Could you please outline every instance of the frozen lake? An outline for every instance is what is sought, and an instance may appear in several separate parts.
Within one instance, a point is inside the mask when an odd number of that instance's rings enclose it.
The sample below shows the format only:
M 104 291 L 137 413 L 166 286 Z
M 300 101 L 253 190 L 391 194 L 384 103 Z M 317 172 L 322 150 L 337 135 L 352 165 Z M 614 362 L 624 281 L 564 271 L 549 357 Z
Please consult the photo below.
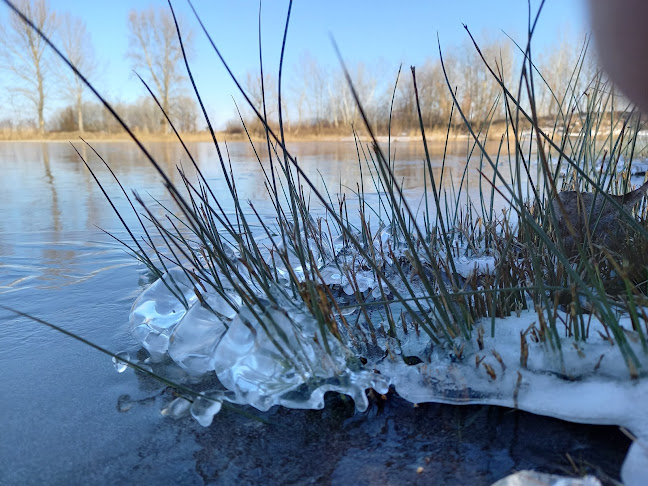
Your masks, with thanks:
M 39 324 L 0 310 L 0 366 L 3 388 L 0 398 L 0 484 L 59 484 L 89 480 L 94 482 L 211 484 L 396 483 L 489 484 L 517 469 L 534 468 L 547 472 L 574 473 L 565 453 L 580 467 L 597 467 L 616 479 L 629 442 L 615 427 L 579 426 L 496 407 L 428 405 L 417 407 L 394 397 L 362 414 L 354 414 L 353 406 L 333 396 L 324 412 L 275 409 L 263 414 L 247 408 L 264 422 L 227 411 L 217 416 L 211 428 L 203 429 L 191 419 L 174 420 L 163 417 L 159 412 L 173 397 L 165 387 L 130 370 L 117 375 L 109 358 L 84 345 Z M 0 152 L 0 303 L 45 319 L 115 352 L 133 345 L 127 327 L 130 306 L 143 287 L 142 270 L 101 228 L 123 238 L 125 232 L 93 179 L 69 143 L 2 142 Z M 333 193 L 361 182 L 354 142 L 290 143 L 290 149 L 321 190 L 326 183 Z M 133 145 L 125 142 L 98 142 L 92 144 L 111 165 L 126 188 L 165 199 L 159 178 Z M 273 217 L 254 153 L 247 143 L 230 143 L 228 147 L 241 201 L 250 199 L 269 222 Z M 391 146 L 396 152 L 396 176 L 412 199 L 421 195 L 423 144 L 399 142 Z M 213 147 L 204 142 L 189 145 L 216 195 L 225 188 Z M 177 183 L 176 164 L 189 162 L 176 144 L 151 143 L 151 152 Z M 136 221 L 125 200 L 91 151 L 80 142 L 74 143 L 99 174 L 130 224 Z M 445 180 L 459 181 L 463 172 L 465 142 L 450 146 Z M 467 171 L 469 190 L 478 192 L 478 171 Z M 372 186 L 370 175 L 363 173 L 365 189 Z M 440 157 L 432 165 L 440 170 Z

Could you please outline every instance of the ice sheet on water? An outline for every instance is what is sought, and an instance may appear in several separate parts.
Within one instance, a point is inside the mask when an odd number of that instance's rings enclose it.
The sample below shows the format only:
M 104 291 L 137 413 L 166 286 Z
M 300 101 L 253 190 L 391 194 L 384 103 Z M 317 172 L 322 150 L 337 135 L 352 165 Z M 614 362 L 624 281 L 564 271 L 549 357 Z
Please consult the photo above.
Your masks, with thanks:
M 451 359 L 449 351 L 435 347 L 426 363 L 404 367 L 400 359 L 386 358 L 374 366 L 390 378 L 390 382 L 403 397 L 415 403 L 428 401 L 488 403 L 517 407 L 530 411 L 577 422 L 623 424 L 624 417 L 632 416 L 631 409 L 639 398 L 648 399 L 648 387 L 643 380 L 630 380 L 625 362 L 619 348 L 598 333 L 604 327 L 593 318 L 587 345 L 572 338 L 564 338 L 562 344 L 562 356 L 547 343 L 533 342 L 528 331 L 539 320 L 534 312 L 528 311 L 515 318 L 496 319 L 494 338 L 487 329 L 481 350 L 475 340 L 468 342 L 463 348 L 462 360 Z M 521 334 L 525 334 L 529 350 L 526 366 L 521 365 L 520 352 Z M 644 367 L 648 365 L 648 361 L 640 348 L 640 342 L 629 340 Z M 620 403 L 619 396 L 631 398 L 627 403 Z M 483 323 L 490 328 L 490 319 Z
M 643 159 L 639 160 L 634 160 L 631 166 L 631 174 L 637 176 L 645 175 L 648 170 L 648 159 Z
M 610 172 L 613 167 L 617 173 L 629 172 L 630 176 L 636 176 L 645 175 L 648 168 L 648 159 L 633 159 L 629 165 L 627 160 L 622 155 L 617 158 L 619 159 L 607 160 L 603 164 L 600 160 L 595 166 L 596 172 Z M 612 167 L 609 167 L 611 163 Z
M 604 175 L 603 180 L 606 182 L 610 180 L 610 176 L 617 177 L 618 174 L 628 173 L 634 179 L 639 179 L 633 182 L 637 184 L 641 184 L 643 178 L 648 170 L 648 159 L 644 158 L 638 159 L 634 158 L 631 162 L 621 156 L 617 159 L 611 160 L 612 166 L 611 168 L 609 159 L 603 163 L 600 161 L 593 165 L 593 169 L 595 173 Z M 575 169 L 563 160 L 559 173 L 560 177 L 566 177 L 571 174 L 575 173 Z M 557 158 L 552 161 L 555 165 L 557 162 Z

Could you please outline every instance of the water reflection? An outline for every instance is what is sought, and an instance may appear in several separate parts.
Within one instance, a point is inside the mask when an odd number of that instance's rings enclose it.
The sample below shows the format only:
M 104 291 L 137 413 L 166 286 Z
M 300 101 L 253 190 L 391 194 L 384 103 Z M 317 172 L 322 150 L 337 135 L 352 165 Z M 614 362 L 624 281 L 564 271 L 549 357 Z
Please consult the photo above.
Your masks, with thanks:
M 61 213 L 59 209 L 58 198 L 56 187 L 54 183 L 54 177 L 51 170 L 49 152 L 49 148 L 47 144 L 41 142 L 40 146 L 45 176 L 46 183 L 51 193 L 51 219 L 53 226 L 53 230 L 58 233 L 60 230 L 60 219 Z
M 84 244 L 66 242 L 102 242 L 102 251 L 116 251 L 112 241 L 98 227 L 120 236 L 125 234 L 118 219 L 79 157 L 69 143 L 4 142 L 0 144 L 0 169 L 4 175 L 0 183 L 0 285 L 36 277 L 51 284 L 52 279 L 64 282 L 66 275 L 79 275 L 80 258 L 90 251 Z M 288 145 L 301 168 L 322 195 L 329 193 L 334 204 L 340 196 L 352 201 L 358 189 L 363 189 L 373 204 L 384 189 L 375 183 L 375 156 L 367 146 L 350 141 L 337 142 L 296 142 Z M 233 171 L 239 199 L 245 209 L 248 200 L 253 203 L 267 223 L 275 218 L 261 166 L 269 173 L 270 165 L 266 143 L 258 143 L 253 147 L 244 141 L 221 145 L 227 168 Z M 147 201 L 149 196 L 165 201 L 169 200 L 160 177 L 134 144 L 129 142 L 93 142 L 92 146 L 111 166 L 127 190 L 136 189 Z M 480 167 L 487 175 L 493 173 L 475 157 L 466 168 L 465 153 L 471 147 L 464 140 L 449 144 L 443 172 L 441 155 L 445 148 L 443 144 L 430 144 L 431 166 L 436 181 L 455 194 L 461 185 L 473 198 L 480 194 L 480 185 L 491 189 L 479 174 Z M 394 162 L 395 177 L 414 208 L 419 206 L 426 174 L 424 148 L 421 142 L 394 142 L 389 146 L 383 143 L 383 150 Z M 234 207 L 215 147 L 211 143 L 188 143 L 190 151 L 225 211 L 233 214 Z M 79 140 L 73 144 L 97 174 L 113 202 L 129 224 L 137 228 L 137 220 L 120 188 L 94 152 Z M 177 168 L 182 167 L 192 179 L 195 175 L 191 162 L 178 143 L 147 143 L 148 149 L 170 179 L 177 185 L 183 184 Z M 313 209 L 317 211 L 318 203 L 313 197 Z M 94 262 L 100 269 L 103 264 L 100 259 Z

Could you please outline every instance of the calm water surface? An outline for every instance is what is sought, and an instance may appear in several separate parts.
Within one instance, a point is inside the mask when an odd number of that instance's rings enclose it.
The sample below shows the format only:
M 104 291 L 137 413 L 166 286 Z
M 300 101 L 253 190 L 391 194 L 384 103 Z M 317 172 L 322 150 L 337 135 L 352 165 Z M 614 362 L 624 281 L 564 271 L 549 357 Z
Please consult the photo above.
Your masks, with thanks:
M 211 429 L 202 429 L 190 419 L 176 421 L 162 417 L 158 411 L 172 398 L 161 386 L 136 376 L 131 370 L 117 375 L 108 357 L 46 327 L 0 309 L 0 375 L 3 381 L 0 396 L 0 484 L 69 484 L 81 481 L 168 484 L 301 484 L 306 481 L 343 484 L 352 477 L 361 484 L 410 482 L 456 484 L 487 484 L 523 466 L 556 469 L 555 444 L 545 444 L 549 458 L 518 452 L 519 440 L 538 440 L 532 428 L 552 429 L 563 439 L 562 449 L 598 450 L 596 440 L 609 444 L 609 432 L 567 431 L 561 422 L 516 413 L 508 416 L 489 407 L 426 406 L 415 413 L 410 404 L 394 401 L 365 415 L 356 415 L 342 402 L 322 412 L 277 410 L 266 413 L 270 426 L 229 412 L 219 415 Z M 68 143 L 19 143 L 0 143 L 0 303 L 37 316 L 76 333 L 115 352 L 133 346 L 126 327 L 130 305 L 142 289 L 143 271 L 102 229 L 124 238 L 125 232 L 78 155 Z M 292 150 L 320 191 L 326 182 L 335 196 L 341 186 L 355 189 L 360 181 L 355 143 L 291 143 Z M 160 180 L 132 143 L 121 142 L 92 144 L 114 169 L 125 187 L 166 199 Z M 229 154 L 241 201 L 250 199 L 268 222 L 273 216 L 255 155 L 247 143 L 232 143 L 222 149 Z M 396 173 L 409 197 L 416 201 L 422 193 L 422 144 L 395 143 Z M 189 145 L 213 189 L 228 211 L 232 209 L 213 146 L 204 142 Z M 119 190 L 90 148 L 74 143 L 97 172 L 130 224 L 136 221 Z M 176 183 L 180 181 L 173 167 L 189 161 L 175 144 L 149 144 L 151 152 Z M 447 159 L 446 181 L 462 179 L 465 145 L 456 145 Z M 607 451 L 601 459 L 615 476 L 627 443 L 620 438 L 617 457 Z M 471 192 L 478 193 L 479 175 L 474 167 L 467 174 Z M 529 438 L 510 438 L 528 421 Z M 372 179 L 365 170 L 363 184 L 371 194 Z M 316 458 L 320 448 L 327 450 L 326 462 Z M 440 176 L 441 158 L 435 158 L 433 166 Z M 415 471 L 420 465 L 426 468 L 423 476 Z M 301 453 L 312 449 L 312 460 Z M 468 420 L 472 429 L 462 432 Z

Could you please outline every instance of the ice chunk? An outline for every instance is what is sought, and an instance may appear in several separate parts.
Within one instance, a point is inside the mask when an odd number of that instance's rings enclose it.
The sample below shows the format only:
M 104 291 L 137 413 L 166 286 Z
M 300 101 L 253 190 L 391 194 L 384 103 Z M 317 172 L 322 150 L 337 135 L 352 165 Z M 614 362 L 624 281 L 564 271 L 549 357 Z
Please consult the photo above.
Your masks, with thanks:
M 341 284 L 342 284 L 344 293 L 350 296 L 353 295 L 357 291 L 361 293 L 361 294 L 367 291 L 367 290 L 376 286 L 376 281 L 371 271 L 361 271 L 355 271 L 352 275 L 347 275 L 343 276 Z
M 297 252 L 296 246 L 294 241 L 287 242 L 285 247 L 283 240 L 277 236 L 273 238 L 269 238 L 271 250 L 269 250 L 266 257 L 266 261 L 277 273 L 282 280 L 287 281 L 291 278 L 291 274 L 294 274 L 298 281 L 303 281 L 306 277 L 306 273 L 312 279 L 315 272 L 312 267 L 316 267 L 320 271 L 331 260 L 333 253 L 330 238 L 315 238 L 308 236 L 302 231 L 299 236 L 301 248 L 304 256 L 304 263 L 300 258 Z M 286 256 L 288 260 L 288 266 L 284 260 Z M 310 224 L 317 226 L 312 220 Z M 313 260 L 308 257 L 309 253 Z
M 343 279 L 342 272 L 336 264 L 329 264 L 320 271 L 321 276 L 324 284 L 329 285 L 339 285 Z
M 228 319 L 236 316 L 236 309 L 229 304 L 222 296 L 214 294 L 203 294 L 205 305 L 197 301 L 186 313 L 175 327 L 170 337 L 168 351 L 171 358 L 191 375 L 201 375 L 213 369 L 212 359 L 217 345 L 227 328 L 223 318 Z M 232 295 L 230 301 L 236 305 L 240 305 L 240 297 Z
M 168 406 L 161 411 L 161 415 L 169 416 L 173 418 L 181 418 L 188 415 L 192 404 L 190 401 L 182 397 L 178 397 L 171 402 Z
M 333 249 L 334 254 L 338 254 L 346 247 L 344 235 L 339 235 L 332 239 Z
M 262 410 L 268 410 L 274 403 L 273 396 L 293 389 L 305 381 L 299 375 L 292 362 L 290 354 L 283 355 L 248 308 L 244 308 L 232 323 L 228 331 L 221 341 L 215 353 L 214 365 L 218 378 L 225 387 L 236 392 L 240 399 Z M 276 308 L 267 312 L 264 318 L 266 326 L 279 326 L 278 332 L 293 334 L 288 316 Z M 285 341 L 282 347 L 289 353 Z M 300 357 L 295 356 L 295 361 Z
M 356 290 L 362 293 L 366 292 L 369 288 L 378 288 L 372 271 L 365 270 L 351 269 L 342 265 L 332 263 L 323 268 L 320 272 L 323 282 L 328 285 L 341 285 L 344 293 L 349 296 L 354 295 Z
M 193 284 L 181 268 L 174 268 L 143 291 L 133 304 L 129 320 L 131 332 L 134 337 L 151 355 L 154 361 L 158 361 L 162 359 L 167 351 L 169 338 L 174 328 L 192 304 L 197 300 Z
M 269 305 L 264 309 L 243 307 L 221 340 L 214 356 L 214 368 L 221 383 L 235 395 L 230 401 L 249 404 L 261 410 L 267 410 L 274 405 L 280 404 L 294 408 L 323 408 L 324 402 L 323 397 L 326 391 L 335 391 L 352 396 L 358 409 L 364 410 L 368 406 L 364 390 L 373 387 L 386 391 L 387 385 L 381 376 L 361 368 L 351 370 L 346 363 L 352 358 L 351 352 L 327 331 L 322 332 L 314 318 L 291 303 L 287 302 L 280 308 Z M 325 350 L 325 339 L 330 351 Z
M 222 394 L 214 393 L 203 393 L 202 395 L 195 398 L 190 410 L 192 416 L 201 426 L 208 427 L 212 422 L 214 417 L 220 410 L 222 406 Z
M 400 226 L 396 225 L 389 225 L 387 226 L 381 225 L 374 239 L 374 247 L 378 256 L 383 254 L 386 256 L 390 250 L 393 252 L 396 257 L 402 256 L 404 251 L 407 247 L 406 239 Z M 388 258 L 388 263 L 391 263 L 391 259 Z
M 124 351 L 116 354 L 112 359 L 114 366 L 118 373 L 123 373 L 128 367 L 128 363 L 130 360 L 130 356 L 128 352 Z

